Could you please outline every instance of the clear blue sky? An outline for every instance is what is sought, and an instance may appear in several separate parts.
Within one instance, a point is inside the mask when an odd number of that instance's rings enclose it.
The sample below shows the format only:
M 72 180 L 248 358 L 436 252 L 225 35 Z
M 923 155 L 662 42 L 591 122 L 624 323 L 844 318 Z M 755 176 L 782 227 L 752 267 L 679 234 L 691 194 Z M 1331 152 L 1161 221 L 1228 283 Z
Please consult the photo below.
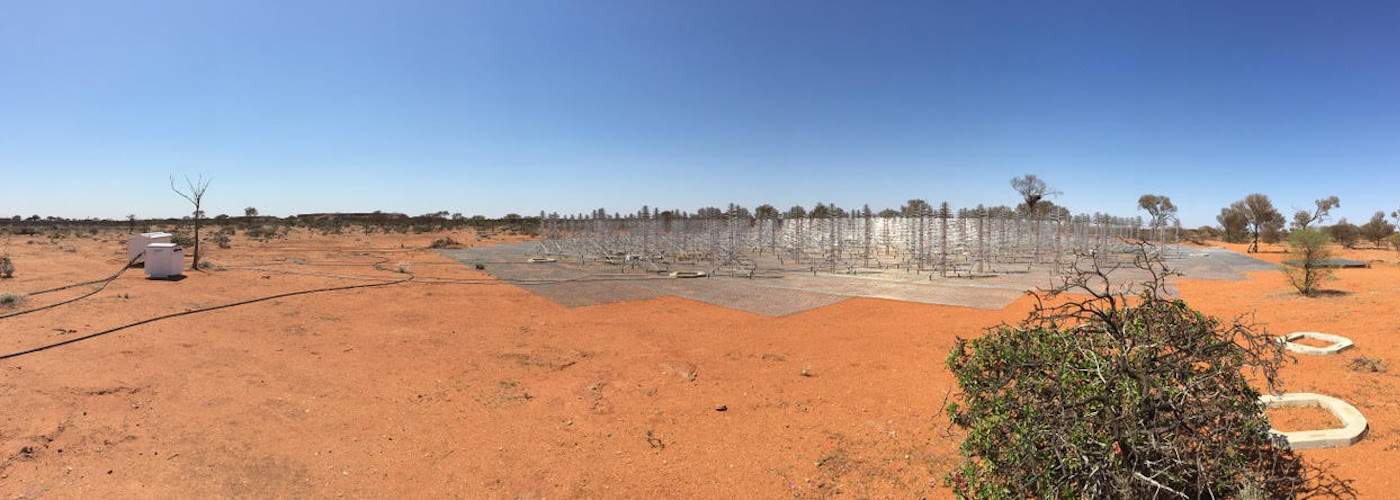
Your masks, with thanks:
M 634 211 L 643 204 L 688 210 L 727 202 L 888 207 L 916 197 L 957 206 L 1016 203 L 1009 178 L 1035 172 L 1065 193 L 1055 201 L 1077 211 L 1134 214 L 1136 197 L 1149 191 L 1173 197 L 1187 226 L 1212 223 L 1219 208 L 1252 192 L 1265 192 L 1286 212 L 1332 193 L 1342 197 L 1340 214 L 1355 220 L 1400 208 L 1400 1 L 1208 2 L 554 1 L 268 1 L 200 2 L 0 0 L 0 214 L 78 217 L 176 216 L 188 210 L 168 189 L 168 175 L 209 175 L 208 213 L 238 214 L 249 204 L 275 216 L 314 211 L 457 212 L 498 216 L 508 212 Z

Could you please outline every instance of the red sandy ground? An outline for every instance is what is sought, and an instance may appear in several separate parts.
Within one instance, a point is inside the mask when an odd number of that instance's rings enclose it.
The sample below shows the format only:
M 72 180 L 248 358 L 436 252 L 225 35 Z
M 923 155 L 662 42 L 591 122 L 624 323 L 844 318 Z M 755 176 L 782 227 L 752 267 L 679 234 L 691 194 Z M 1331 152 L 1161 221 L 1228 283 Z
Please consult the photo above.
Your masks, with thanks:
M 408 284 L 299 296 L 166 320 L 0 363 L 0 492 L 7 497 L 294 497 L 411 495 L 418 497 L 883 497 L 950 496 L 940 480 L 956 461 L 956 441 L 939 410 L 955 382 L 942 363 L 956 336 L 976 336 L 983 327 L 1024 317 L 1031 303 L 1022 299 L 1001 312 L 860 298 L 776 319 L 675 298 L 566 309 L 510 285 L 427 283 L 429 277 L 480 279 L 488 276 L 424 249 L 438 235 L 294 235 L 267 243 L 234 238 L 232 249 L 207 251 L 214 264 L 343 276 L 405 277 L 390 270 L 404 262 L 419 279 Z M 1371 269 L 1342 269 L 1329 287 L 1341 292 L 1317 298 L 1299 297 L 1277 271 L 1255 273 L 1246 282 L 1184 281 L 1180 292 L 1195 307 L 1216 315 L 1254 314 L 1274 332 L 1321 331 L 1350 337 L 1358 346 L 1340 356 L 1302 357 L 1286 370 L 1288 390 L 1325 393 L 1355 404 L 1371 422 L 1368 437 L 1353 447 L 1302 452 L 1308 459 L 1329 461 L 1368 498 L 1400 493 L 1400 478 L 1389 472 L 1400 457 L 1400 403 L 1395 373 L 1358 373 L 1344 368 L 1356 356 L 1379 358 L 1399 368 L 1400 267 L 1394 252 L 1354 251 L 1342 256 L 1377 261 Z M 11 352 L 163 314 L 289 291 L 359 283 L 342 278 L 255 270 L 196 271 L 180 282 L 148 281 L 135 269 L 92 298 L 43 312 L 0 320 L 0 351 Z M 126 261 L 117 235 L 60 239 L 14 236 L 0 241 L 19 267 L 15 279 L 0 281 L 0 291 L 30 291 L 107 275 Z M 31 307 L 78 295 L 75 290 L 31 298 Z M 453 238 L 482 245 L 473 235 L 457 232 Z M 1282 261 L 1283 253 L 1265 253 L 1265 260 Z
M 1317 407 L 1292 407 L 1290 408 L 1273 408 L 1266 410 L 1266 415 L 1274 429 L 1284 432 L 1289 432 L 1340 428 L 1344 426 L 1330 411 Z

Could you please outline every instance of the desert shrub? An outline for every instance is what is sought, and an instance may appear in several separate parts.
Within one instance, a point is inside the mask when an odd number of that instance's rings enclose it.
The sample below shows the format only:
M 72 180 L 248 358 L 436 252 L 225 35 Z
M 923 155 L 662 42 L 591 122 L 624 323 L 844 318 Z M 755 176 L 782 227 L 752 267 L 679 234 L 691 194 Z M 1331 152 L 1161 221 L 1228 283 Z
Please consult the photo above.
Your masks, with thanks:
M 235 226 L 231 225 L 223 225 L 218 232 L 219 234 L 230 235 L 236 235 L 236 230 Z
M 1346 367 L 1353 371 L 1367 373 L 1384 373 L 1388 371 L 1388 363 L 1382 359 L 1372 358 L 1364 356 L 1360 356 L 1351 360 Z
M 180 234 L 172 234 L 171 239 L 171 243 L 177 244 L 183 247 L 193 247 L 194 243 L 193 239 L 187 236 Z
M 947 360 L 962 392 L 946 408 L 954 425 L 967 432 L 960 449 L 964 459 L 945 479 L 958 496 L 974 498 L 1132 498 L 1291 497 L 1319 492 L 1350 495 L 1350 484 L 1305 465 L 1301 458 L 1270 437 L 1269 425 L 1248 375 L 1254 375 L 1272 391 L 1278 390 L 1278 367 L 1287 358 L 1282 345 L 1255 326 L 1238 319 L 1226 322 L 1199 312 L 1163 292 L 1169 271 L 1147 246 L 1141 246 L 1136 262 L 1153 277 L 1140 285 L 1136 297 L 1108 285 L 1107 269 L 1092 261 L 1077 264 L 1063 287 L 1040 294 L 1037 307 L 1018 325 L 1000 324 L 973 340 L 959 339 Z M 1061 292 L 1084 294 L 1072 299 Z
M 474 269 L 479 270 L 485 270 L 486 268 L 485 264 L 480 263 L 476 263 L 475 265 L 474 263 Z
M 1219 230 L 1210 226 L 1202 226 L 1197 229 L 1186 231 L 1186 238 L 1196 244 L 1204 244 L 1208 240 L 1220 240 L 1225 235 Z
M 1309 228 L 1293 230 L 1288 237 L 1288 244 L 1292 252 L 1297 253 L 1300 257 L 1296 263 L 1297 267 L 1286 267 L 1284 271 L 1289 281 L 1301 294 L 1311 296 L 1317 294 L 1320 290 L 1321 281 L 1332 277 L 1333 270 L 1324 265 L 1324 261 L 1331 256 L 1328 247 L 1332 242 L 1331 238 L 1320 232 Z
M 0 293 L 0 308 L 16 308 L 24 305 L 27 301 L 27 296 L 23 294 L 6 292 L 8 293 Z
M 444 249 L 457 248 L 461 246 L 461 243 L 450 237 L 436 238 L 430 245 L 430 248 L 437 249 Z
M 244 235 L 250 238 L 265 240 L 278 238 L 286 235 L 286 231 L 274 225 L 260 225 L 250 227 L 244 230 Z
M 15 267 L 11 258 L 7 255 L 0 255 L 0 279 L 7 279 L 12 278 L 15 270 Z
M 1393 249 L 1400 253 L 1400 233 L 1389 236 L 1388 240 Z

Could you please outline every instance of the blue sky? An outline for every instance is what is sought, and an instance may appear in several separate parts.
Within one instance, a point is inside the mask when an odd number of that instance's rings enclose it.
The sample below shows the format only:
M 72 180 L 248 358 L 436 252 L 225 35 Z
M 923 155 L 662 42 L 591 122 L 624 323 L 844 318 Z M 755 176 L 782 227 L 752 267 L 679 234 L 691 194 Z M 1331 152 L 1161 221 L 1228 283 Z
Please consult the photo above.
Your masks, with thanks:
M 688 209 L 731 202 L 889 207 L 914 197 L 961 206 L 1016 203 L 1010 178 L 1034 172 L 1065 193 L 1055 201 L 1078 211 L 1133 215 L 1137 196 L 1150 192 L 1173 197 L 1187 226 L 1212 224 L 1219 208 L 1252 192 L 1265 192 L 1286 212 L 1333 193 L 1342 197 L 1341 215 L 1356 221 L 1400 203 L 1400 2 L 945 2 L 707 1 L 201 2 L 0 0 L 0 213 L 73 217 L 176 216 L 188 210 L 168 188 L 168 175 L 212 176 L 207 212 L 237 214 L 250 205 L 275 216 L 316 211 L 456 212 L 497 216 L 510 212 L 634 211 L 643 204 Z

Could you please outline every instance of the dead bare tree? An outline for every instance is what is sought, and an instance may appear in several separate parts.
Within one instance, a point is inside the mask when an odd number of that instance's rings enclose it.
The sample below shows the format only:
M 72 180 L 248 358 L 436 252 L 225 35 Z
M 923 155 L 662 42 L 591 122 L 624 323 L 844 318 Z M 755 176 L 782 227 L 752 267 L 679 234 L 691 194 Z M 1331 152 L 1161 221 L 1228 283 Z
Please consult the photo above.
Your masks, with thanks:
M 172 191 L 188 201 L 193 205 L 194 237 L 193 266 L 194 270 L 199 270 L 200 254 L 200 232 L 201 222 L 204 214 L 201 208 L 203 198 L 212 179 L 206 180 L 201 175 L 197 180 L 193 181 L 186 176 L 184 177 L 187 187 L 187 191 L 182 191 L 177 187 L 173 176 L 170 177 L 170 184 Z

